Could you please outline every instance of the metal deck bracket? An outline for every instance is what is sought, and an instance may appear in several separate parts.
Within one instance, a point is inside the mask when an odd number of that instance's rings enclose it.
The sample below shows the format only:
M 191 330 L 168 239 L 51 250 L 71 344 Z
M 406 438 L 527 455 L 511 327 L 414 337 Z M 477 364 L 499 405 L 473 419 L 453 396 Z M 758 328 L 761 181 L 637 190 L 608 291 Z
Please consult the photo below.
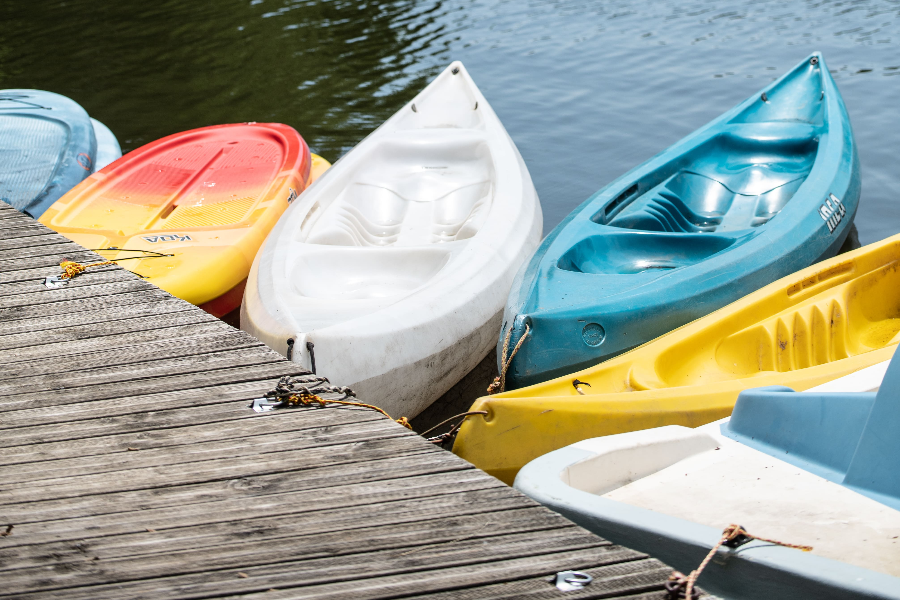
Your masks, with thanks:
M 560 591 L 576 591 L 581 589 L 590 584 L 593 580 L 592 576 L 582 572 L 572 571 L 558 572 L 553 579 L 553 582 Z
M 60 276 L 52 276 L 48 277 L 45 277 L 43 284 L 50 289 L 56 289 L 64 287 L 69 281 L 69 279 L 65 279 Z

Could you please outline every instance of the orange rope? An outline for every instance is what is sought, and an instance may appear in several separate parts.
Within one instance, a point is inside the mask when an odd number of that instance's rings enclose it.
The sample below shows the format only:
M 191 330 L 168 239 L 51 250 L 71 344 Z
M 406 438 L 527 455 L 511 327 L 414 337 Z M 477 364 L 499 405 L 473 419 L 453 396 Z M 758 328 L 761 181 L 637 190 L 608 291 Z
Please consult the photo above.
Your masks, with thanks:
M 103 266 L 117 263 L 113 261 L 107 261 L 83 265 L 73 261 L 64 260 L 60 263 L 60 267 L 63 269 L 63 274 L 60 279 L 71 279 L 85 271 L 88 268 L 98 266 Z
M 717 543 L 713 547 L 696 570 L 692 571 L 689 576 L 685 577 L 682 573 L 676 571 L 671 574 L 668 580 L 678 582 L 679 585 L 686 585 L 685 590 L 685 598 L 690 600 L 693 589 L 696 582 L 702 572 L 722 545 L 735 539 L 742 535 L 746 537 L 773 544 L 796 549 L 806 552 L 812 551 L 812 546 L 799 545 L 791 544 L 772 539 L 764 538 L 750 534 L 742 527 L 736 524 L 732 524 L 723 530 L 723 534 Z
M 371 409 L 379 412 L 391 420 L 390 415 L 382 409 L 376 406 L 360 402 L 337 400 L 327 400 L 302 388 L 297 394 L 282 399 L 290 406 L 299 406 L 297 405 L 309 406 L 316 402 L 323 407 L 327 404 L 337 404 L 362 407 Z M 401 417 L 394 421 L 411 430 L 412 427 L 406 417 Z

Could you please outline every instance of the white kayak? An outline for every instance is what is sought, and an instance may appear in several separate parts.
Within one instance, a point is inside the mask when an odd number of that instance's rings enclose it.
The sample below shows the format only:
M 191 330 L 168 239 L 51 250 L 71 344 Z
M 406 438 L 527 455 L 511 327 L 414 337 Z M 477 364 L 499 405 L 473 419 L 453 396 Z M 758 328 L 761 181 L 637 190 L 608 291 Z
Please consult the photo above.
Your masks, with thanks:
M 759 537 L 813 547 L 808 553 L 759 541 L 718 550 L 719 556 L 707 565 L 696 584 L 724 599 L 819 598 L 861 599 L 885 598 L 900 599 L 900 490 L 895 467 L 900 446 L 894 434 L 900 419 L 900 359 L 891 372 L 886 361 L 798 394 L 786 388 L 758 388 L 740 394 L 733 416 L 695 429 L 671 426 L 585 440 L 537 458 L 519 472 L 514 487 L 611 541 L 653 554 L 686 574 L 697 567 L 731 522 Z
M 502 311 L 515 274 L 540 243 L 543 214 L 529 172 L 509 135 L 460 62 L 454 62 L 417 96 L 335 164 L 288 208 L 256 257 L 246 287 L 241 314 L 241 327 L 280 353 L 340 385 L 351 386 L 362 400 L 379 406 L 393 416 L 414 417 L 453 386 L 488 354 L 500 332 Z

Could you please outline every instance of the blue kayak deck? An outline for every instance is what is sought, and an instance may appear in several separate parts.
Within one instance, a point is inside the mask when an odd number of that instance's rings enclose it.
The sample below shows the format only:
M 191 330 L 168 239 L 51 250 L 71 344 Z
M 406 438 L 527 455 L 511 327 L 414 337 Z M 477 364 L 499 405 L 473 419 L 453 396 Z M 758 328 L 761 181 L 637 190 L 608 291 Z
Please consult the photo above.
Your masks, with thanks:
M 772 84 L 592 195 L 551 232 L 511 288 L 497 347 L 498 355 L 524 341 L 505 374 L 508 390 L 533 385 L 580 371 L 619 355 L 723 307 L 784 276 L 837 253 L 847 236 L 858 205 L 860 190 L 859 163 L 848 116 L 835 83 L 819 54 L 813 54 Z
M 248 408 L 249 401 L 270 390 L 281 376 L 305 373 L 252 338 L 116 266 L 93 268 L 59 290 L 45 288 L 42 278 L 58 273 L 61 258 L 90 263 L 100 258 L 0 202 L 0 351 L 4 367 L 0 382 L 0 534 L 0 597 L 81 599 L 242 597 L 264 592 L 266 598 L 379 598 L 400 597 L 461 598 L 664 598 L 663 583 L 672 569 L 643 554 L 612 544 L 588 532 L 373 411 L 347 407 L 287 410 L 259 415 Z M 564 594 L 547 582 L 550 575 L 570 568 L 594 575 L 594 583 L 580 592 Z

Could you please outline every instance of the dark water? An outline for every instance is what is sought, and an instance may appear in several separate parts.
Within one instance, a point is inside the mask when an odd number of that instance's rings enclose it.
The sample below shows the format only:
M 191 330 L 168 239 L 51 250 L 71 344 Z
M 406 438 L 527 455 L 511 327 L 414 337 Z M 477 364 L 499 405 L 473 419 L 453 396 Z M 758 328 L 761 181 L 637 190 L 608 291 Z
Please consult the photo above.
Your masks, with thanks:
M 863 167 L 863 198 L 857 219 L 860 239 L 865 244 L 900 231 L 900 169 L 896 158 L 900 152 L 900 0 L 825 1 L 779 0 L 753 2 L 644 0 L 592 2 L 562 1 L 412 1 L 376 2 L 267 0 L 60 2 L 0 1 L 0 88 L 25 87 L 46 89 L 71 96 L 113 129 L 126 151 L 173 132 L 216 123 L 247 121 L 281 121 L 296 127 L 316 151 L 334 161 L 403 104 L 452 59 L 462 59 L 518 145 L 530 169 L 542 201 L 547 232 L 589 194 L 750 95 L 815 50 L 821 50 L 843 94 L 852 119 Z

